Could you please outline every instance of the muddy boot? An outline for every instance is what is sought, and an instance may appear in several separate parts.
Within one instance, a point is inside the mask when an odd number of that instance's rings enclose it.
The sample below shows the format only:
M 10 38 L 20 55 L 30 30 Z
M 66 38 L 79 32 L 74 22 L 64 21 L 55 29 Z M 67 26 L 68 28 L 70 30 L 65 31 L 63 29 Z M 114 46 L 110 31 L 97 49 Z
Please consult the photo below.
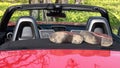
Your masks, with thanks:
M 76 44 L 81 44 L 83 41 L 83 37 L 82 36 L 77 34 L 73 34 L 73 35 L 71 43 Z
M 50 39 L 51 42 L 58 43 L 67 43 L 80 44 L 83 42 L 83 37 L 80 35 L 70 32 L 64 31 L 59 31 L 61 32 L 56 32 L 51 35 L 49 39 Z
M 80 32 L 80 36 L 81 34 L 83 38 L 86 43 L 93 44 L 98 44 L 98 40 L 97 39 L 92 33 L 87 31 L 81 30 Z
M 49 38 L 51 42 L 58 43 L 70 42 L 67 40 L 67 38 L 71 38 L 68 40 L 71 40 L 72 36 L 71 37 L 68 33 L 64 32 L 56 32 L 52 34 L 51 34 Z
M 100 39 L 100 45 L 106 47 L 108 47 L 112 45 L 113 44 L 113 40 L 112 37 L 105 34 L 95 33 L 93 33 L 96 37 Z

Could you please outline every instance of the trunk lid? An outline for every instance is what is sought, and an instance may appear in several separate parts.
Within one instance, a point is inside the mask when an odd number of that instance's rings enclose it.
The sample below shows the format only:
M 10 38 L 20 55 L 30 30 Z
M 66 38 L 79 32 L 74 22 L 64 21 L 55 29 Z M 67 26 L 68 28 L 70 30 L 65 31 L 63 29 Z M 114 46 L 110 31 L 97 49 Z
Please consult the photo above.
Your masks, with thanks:
M 34 68 L 32 67 L 37 68 L 120 68 L 120 63 L 119 65 L 120 57 L 120 52 L 118 51 L 101 50 L 87 50 L 71 49 L 50 49 L 44 50 L 45 49 L 41 50 L 17 50 L 5 51 L 1 51 L 0 54 L 0 68 Z

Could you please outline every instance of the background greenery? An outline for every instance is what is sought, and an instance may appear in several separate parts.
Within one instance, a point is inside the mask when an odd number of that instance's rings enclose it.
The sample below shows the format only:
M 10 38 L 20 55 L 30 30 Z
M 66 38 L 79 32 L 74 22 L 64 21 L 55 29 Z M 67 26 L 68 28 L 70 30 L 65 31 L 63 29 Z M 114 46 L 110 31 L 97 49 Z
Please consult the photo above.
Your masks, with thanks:
M 99 6 L 104 8 L 108 10 L 110 17 L 110 21 L 112 28 L 115 34 L 116 32 L 117 34 L 117 29 L 119 28 L 120 24 L 119 19 L 120 21 L 120 3 L 119 5 L 120 1 L 120 0 L 85 0 L 80 4 L 92 5 Z M 28 3 L 28 0 L 14 0 L 16 1 L 12 0 L 4 0 L 4 3 L 2 0 L 0 3 L 0 20 L 1 18 L 2 17 L 4 12 L 7 8 L 8 6 L 15 5 L 19 4 Z M 88 15 L 94 15 L 92 13 L 90 14 L 86 14 L 82 13 L 78 14 L 73 15 L 75 14 L 69 13 L 67 14 L 70 15 L 72 14 L 72 18 L 71 19 L 68 15 L 69 19 L 68 17 L 67 21 L 69 21 L 74 20 L 72 21 L 76 22 L 80 19 L 79 18 L 83 21 L 81 22 L 85 22 L 85 20 L 87 16 Z M 24 12 L 24 13 L 19 12 L 21 13 L 17 13 L 12 17 L 12 21 L 14 21 L 15 20 L 17 16 L 22 15 L 27 15 L 29 14 Z M 69 0 L 70 5 L 71 4 L 74 4 L 74 0 Z M 54 2 L 54 0 L 51 1 Z M 74 16 L 77 15 L 76 17 Z

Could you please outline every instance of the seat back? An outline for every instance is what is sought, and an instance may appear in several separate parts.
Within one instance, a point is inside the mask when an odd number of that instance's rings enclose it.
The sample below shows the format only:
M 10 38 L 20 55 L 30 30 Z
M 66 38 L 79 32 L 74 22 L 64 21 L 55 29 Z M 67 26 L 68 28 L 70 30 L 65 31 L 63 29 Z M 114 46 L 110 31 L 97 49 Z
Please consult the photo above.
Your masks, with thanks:
M 106 18 L 102 17 L 90 17 L 87 23 L 86 30 L 91 31 L 89 32 L 94 32 L 106 34 L 110 36 L 111 36 L 111 32 L 110 27 L 108 24 L 108 20 L 107 22 Z
M 22 31 L 21 36 L 20 38 L 19 36 L 19 40 L 25 40 L 30 39 L 34 39 L 33 33 L 32 32 L 32 28 L 28 26 L 25 26 Z
M 17 22 L 14 32 L 14 34 L 12 40 L 12 41 L 21 40 L 33 39 L 37 39 L 41 37 L 39 37 L 39 32 L 37 27 L 36 22 L 34 18 L 29 16 L 22 16 L 24 17 L 20 17 Z

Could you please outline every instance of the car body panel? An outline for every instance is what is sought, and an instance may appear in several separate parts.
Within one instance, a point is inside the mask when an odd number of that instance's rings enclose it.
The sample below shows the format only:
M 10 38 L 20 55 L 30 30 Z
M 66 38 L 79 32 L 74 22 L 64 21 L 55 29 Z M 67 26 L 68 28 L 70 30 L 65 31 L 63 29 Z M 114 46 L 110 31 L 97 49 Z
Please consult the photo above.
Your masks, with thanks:
M 119 59 L 120 61 L 120 52 L 116 51 L 104 50 L 83 50 L 75 49 L 77 50 L 71 49 L 50 49 L 46 50 L 42 49 L 44 50 L 17 50 L 5 51 L 1 51 L 0 54 L 0 68 L 34 68 L 32 67 L 39 68 L 120 68 Z

